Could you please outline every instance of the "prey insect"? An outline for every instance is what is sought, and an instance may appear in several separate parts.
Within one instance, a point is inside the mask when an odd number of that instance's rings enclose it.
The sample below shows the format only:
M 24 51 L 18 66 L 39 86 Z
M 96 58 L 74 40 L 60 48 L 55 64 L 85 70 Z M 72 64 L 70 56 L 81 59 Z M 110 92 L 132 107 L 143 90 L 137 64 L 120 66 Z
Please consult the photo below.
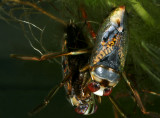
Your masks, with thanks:
M 62 56 L 62 58 L 63 74 L 64 78 L 60 84 L 54 88 L 49 92 L 48 96 L 46 96 L 43 102 L 32 110 L 29 114 L 31 115 L 35 114 L 47 106 L 47 105 L 55 94 L 60 88 L 64 86 L 66 90 L 68 98 L 70 102 L 75 108 L 76 113 L 87 115 L 92 114 L 97 110 L 96 99 L 95 95 L 91 92 L 89 90 L 87 86 L 86 86 L 88 82 L 91 78 L 90 77 L 89 71 L 84 72 L 80 72 L 79 69 L 87 63 L 88 63 L 88 58 L 91 56 L 87 54 L 84 54 L 90 52 L 91 50 L 89 47 L 89 45 L 86 40 L 87 38 L 83 36 L 82 28 L 78 27 L 77 25 L 72 22 L 68 23 L 68 24 L 61 20 L 52 16 L 48 13 L 44 11 L 43 12 L 43 13 L 60 23 L 64 25 L 65 25 L 65 30 L 66 34 L 64 38 L 62 52 L 58 53 L 52 53 L 46 54 L 40 57 L 41 58 L 35 57 L 24 56 L 16 55 L 12 54 L 11 57 L 23 60 L 27 60 L 40 61 L 51 59 L 53 58 Z M 42 11 L 43 10 L 34 4 L 29 2 L 18 1 L 14 1 L 22 4 L 27 5 L 37 9 L 38 11 Z M 10 2 L 15 2 L 11 0 Z
M 69 52 L 73 52 L 71 53 L 66 53 L 65 52 L 66 56 L 63 54 L 54 55 L 54 56 L 47 55 L 47 58 L 44 59 L 52 58 L 58 56 L 62 56 L 63 78 L 64 77 L 63 81 L 61 82 L 59 86 L 52 90 L 51 91 L 47 97 L 45 98 L 43 103 L 39 105 L 34 109 L 30 112 L 30 114 L 34 114 L 38 112 L 46 106 L 49 102 L 53 96 L 57 91 L 60 87 L 64 86 L 67 93 L 67 97 L 71 104 L 71 105 L 75 107 L 75 111 L 80 114 L 89 115 L 95 113 L 97 109 L 96 100 L 96 99 L 95 95 L 91 92 L 89 90 L 87 86 L 87 84 L 90 80 L 91 79 L 90 76 L 89 71 L 84 72 L 80 72 L 79 69 L 83 67 L 88 61 L 88 57 L 89 59 L 90 55 L 86 54 L 85 55 L 83 51 L 79 51 L 75 52 L 73 51 L 79 49 L 79 50 L 83 50 L 87 47 L 89 47 L 89 44 L 85 40 L 86 38 L 84 37 L 82 32 L 80 28 L 73 23 L 71 21 L 66 28 L 66 33 L 65 37 L 63 41 L 62 48 L 62 52 L 66 51 Z M 79 54 L 84 54 L 83 55 L 79 55 Z M 88 50 L 85 51 L 88 52 Z
M 88 54 L 83 54 L 85 55 L 69 56 L 63 56 L 62 59 L 63 72 L 64 79 L 68 74 L 72 73 L 72 74 L 68 82 L 66 82 L 64 86 L 67 92 L 69 101 L 70 101 L 72 105 L 76 107 L 75 110 L 77 113 L 87 115 L 92 114 L 97 110 L 97 106 L 95 102 L 95 95 L 89 91 L 88 87 L 86 86 L 87 84 L 90 80 L 90 76 L 89 71 L 84 72 L 80 72 L 79 69 L 83 67 L 88 61 L 88 58 L 91 56 Z M 83 49 L 89 46 L 86 42 L 82 32 L 81 31 L 77 26 L 71 23 L 67 28 L 67 36 L 64 41 L 63 48 L 63 50 L 68 50 L 66 51 L 70 52 L 76 49 Z M 75 40 L 72 40 L 73 39 Z

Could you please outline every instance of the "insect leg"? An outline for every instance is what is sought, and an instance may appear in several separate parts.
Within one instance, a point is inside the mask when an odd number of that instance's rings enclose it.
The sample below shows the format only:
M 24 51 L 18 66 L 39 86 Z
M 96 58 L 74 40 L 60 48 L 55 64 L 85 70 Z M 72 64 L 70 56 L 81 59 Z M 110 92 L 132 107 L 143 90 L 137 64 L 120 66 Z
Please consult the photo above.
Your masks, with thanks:
M 114 116 L 115 118 L 119 118 L 118 112 L 117 111 L 115 107 L 113 107 L 114 112 Z
M 101 103 L 102 99 L 101 96 L 96 96 L 98 103 Z
M 27 60 L 40 61 L 40 58 L 32 56 L 25 56 L 13 54 L 10 54 L 10 57 L 22 60 Z
M 90 65 L 88 64 L 86 65 L 78 71 L 83 72 L 84 72 L 88 70 L 90 67 Z
M 112 96 L 108 96 L 109 99 L 114 106 L 117 111 L 119 112 L 122 117 L 127 118 L 127 117 L 123 112 L 115 101 Z
M 91 51 L 88 49 L 83 49 L 85 50 L 81 50 L 70 52 L 68 52 L 64 53 L 66 52 L 55 53 L 51 53 L 43 55 L 39 58 L 40 57 L 28 56 L 24 56 L 13 54 L 9 55 L 13 58 L 24 60 L 27 60 L 40 61 L 51 59 L 62 56 L 73 55 L 78 55 L 88 53 Z
M 58 54 L 52 53 L 47 54 L 42 56 L 41 59 L 41 60 L 45 60 L 54 58 L 62 56 L 74 55 L 78 55 L 88 53 L 91 51 L 88 49 L 84 49 L 82 50 L 75 51 L 71 52 L 67 52 L 65 53 L 63 52 Z
M 142 92 L 149 93 L 153 95 L 160 96 L 160 94 L 152 91 L 146 90 L 142 90 Z
M 84 8 L 82 7 L 80 8 L 82 15 L 82 16 L 85 21 L 87 25 L 87 29 L 88 29 L 90 34 L 95 41 L 96 39 L 96 34 L 92 28 L 91 24 L 87 21 L 87 14 Z
M 138 106 L 141 110 L 141 111 L 143 114 L 151 116 L 156 118 L 160 118 L 160 115 L 158 113 L 150 112 L 146 111 L 146 110 L 142 102 L 139 94 L 135 88 L 133 88 L 126 76 L 124 72 L 123 71 L 122 75 L 127 84 L 131 90 L 133 94 Z
M 30 110 L 29 115 L 33 115 L 39 112 L 48 105 L 50 101 L 58 91 L 60 88 L 64 86 L 64 85 L 69 79 L 72 73 L 69 74 L 64 78 L 60 84 L 55 87 L 51 89 L 47 96 L 45 97 L 43 102 L 37 106 L 31 111 Z

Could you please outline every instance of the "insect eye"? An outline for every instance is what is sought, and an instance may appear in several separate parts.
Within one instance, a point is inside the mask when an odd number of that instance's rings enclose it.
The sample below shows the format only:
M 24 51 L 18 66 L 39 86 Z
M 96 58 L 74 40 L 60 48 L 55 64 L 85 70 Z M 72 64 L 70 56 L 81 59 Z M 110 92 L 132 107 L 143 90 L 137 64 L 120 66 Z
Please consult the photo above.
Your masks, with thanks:
M 81 106 L 77 106 L 75 109 L 75 111 L 79 114 L 84 114 L 88 108 L 88 105 L 79 105 Z
M 112 88 L 106 88 L 105 90 L 104 88 L 103 96 L 107 96 L 111 94 L 112 90 Z
M 96 82 L 92 82 L 88 84 L 88 87 L 91 92 L 95 92 L 99 90 L 100 88 L 100 84 Z

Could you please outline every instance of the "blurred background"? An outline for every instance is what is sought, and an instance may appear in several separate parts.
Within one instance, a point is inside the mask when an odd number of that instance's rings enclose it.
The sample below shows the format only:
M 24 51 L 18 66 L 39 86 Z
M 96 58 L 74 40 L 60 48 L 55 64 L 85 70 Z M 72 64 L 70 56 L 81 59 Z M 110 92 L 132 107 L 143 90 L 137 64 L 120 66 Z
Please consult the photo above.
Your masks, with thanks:
M 28 118 L 28 112 L 37 105 L 43 101 L 44 97 L 48 94 L 49 90 L 58 84 L 62 79 L 62 70 L 60 62 L 61 58 L 55 60 L 38 62 L 17 60 L 9 57 L 10 54 L 17 54 L 31 56 L 41 56 L 42 53 L 55 52 L 60 52 L 61 50 L 62 39 L 64 36 L 64 31 L 65 27 L 64 24 L 58 22 L 36 10 L 32 7 L 25 4 L 20 4 L 14 1 L 11 2 L 2 0 L 0 3 L 0 75 L 0 117 L 5 118 Z M 84 20 L 81 15 L 80 8 L 84 8 L 87 14 L 87 21 L 90 21 L 95 32 L 97 32 L 104 20 L 110 13 L 115 8 L 122 5 L 126 5 L 127 17 L 128 39 L 129 40 L 127 57 L 124 70 L 132 85 L 136 88 L 140 95 L 145 108 L 149 111 L 160 113 L 159 107 L 160 103 L 158 94 L 157 95 L 153 95 L 147 92 L 143 92 L 143 90 L 156 92 L 156 93 L 160 93 L 160 44 L 159 40 L 160 34 L 160 14 L 159 16 L 160 8 L 160 2 L 157 0 L 126 0 L 52 0 L 30 0 L 30 2 L 38 6 L 53 15 L 63 20 L 67 23 L 71 20 L 75 22 L 78 25 L 84 25 Z M 113 106 L 107 97 L 102 97 L 102 103 L 98 105 L 98 109 L 95 114 L 88 116 L 83 116 L 76 113 L 66 98 L 66 94 L 63 87 L 61 88 L 47 107 L 32 118 L 51 118 L 55 117 L 64 118 L 74 117 L 79 118 L 100 118 L 104 117 L 111 118 L 115 118 Z M 143 115 L 132 98 L 132 94 L 128 86 L 122 78 L 118 85 L 114 89 L 112 95 L 114 97 L 121 108 L 130 118 L 152 118 L 151 116 Z M 91 37 L 88 31 L 84 30 L 86 36 Z M 30 42 L 41 52 L 40 53 L 33 48 Z

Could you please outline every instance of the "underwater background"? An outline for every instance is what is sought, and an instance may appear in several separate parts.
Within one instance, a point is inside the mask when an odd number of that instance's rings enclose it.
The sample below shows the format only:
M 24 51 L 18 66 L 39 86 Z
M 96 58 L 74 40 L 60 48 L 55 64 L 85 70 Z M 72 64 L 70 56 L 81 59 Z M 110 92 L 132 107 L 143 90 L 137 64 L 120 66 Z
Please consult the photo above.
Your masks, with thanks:
M 62 39 L 64 36 L 64 24 L 58 22 L 29 6 L 24 4 L 19 4 L 13 1 L 1 0 L 0 5 L 0 81 L 0 117 L 5 118 L 26 118 L 30 117 L 27 113 L 32 110 L 35 106 L 42 102 L 45 96 L 48 94 L 49 90 L 61 82 L 62 78 L 61 58 L 54 60 L 38 62 L 17 60 L 9 57 L 10 54 L 16 54 L 34 56 L 40 56 L 41 54 L 34 50 L 29 41 L 31 41 L 33 45 L 43 53 L 54 52 L 60 52 L 61 50 Z M 87 13 L 87 19 L 91 24 L 96 33 L 104 20 L 110 13 L 113 9 L 124 4 L 126 6 L 127 16 L 128 48 L 128 52 L 124 70 L 128 78 L 139 93 L 146 110 L 158 113 L 160 113 L 160 107 L 159 95 L 154 95 L 147 92 L 143 92 L 143 90 L 157 92 L 155 93 L 160 93 L 160 44 L 159 40 L 160 34 L 160 2 L 157 0 L 38 0 L 30 0 L 30 1 L 51 14 L 69 23 L 72 19 L 77 25 L 81 25 L 85 22 L 81 15 L 80 8 L 83 7 Z M 115 117 L 113 106 L 107 97 L 102 97 L 102 103 L 98 105 L 98 109 L 96 113 L 89 116 L 78 115 L 66 98 L 66 94 L 63 86 L 56 94 L 46 108 L 32 117 L 35 118 L 54 118 L 52 117 L 67 118 L 71 117 L 78 118 L 118 118 L 122 116 Z M 151 116 L 143 115 L 136 103 L 132 98 L 132 94 L 128 86 L 122 78 L 118 85 L 113 90 L 112 96 L 114 97 L 121 108 L 130 118 L 152 118 Z M 85 30 L 86 37 L 90 37 L 90 34 Z M 26 21 L 33 24 L 29 25 Z M 43 42 L 43 47 L 41 43 L 41 42 Z

